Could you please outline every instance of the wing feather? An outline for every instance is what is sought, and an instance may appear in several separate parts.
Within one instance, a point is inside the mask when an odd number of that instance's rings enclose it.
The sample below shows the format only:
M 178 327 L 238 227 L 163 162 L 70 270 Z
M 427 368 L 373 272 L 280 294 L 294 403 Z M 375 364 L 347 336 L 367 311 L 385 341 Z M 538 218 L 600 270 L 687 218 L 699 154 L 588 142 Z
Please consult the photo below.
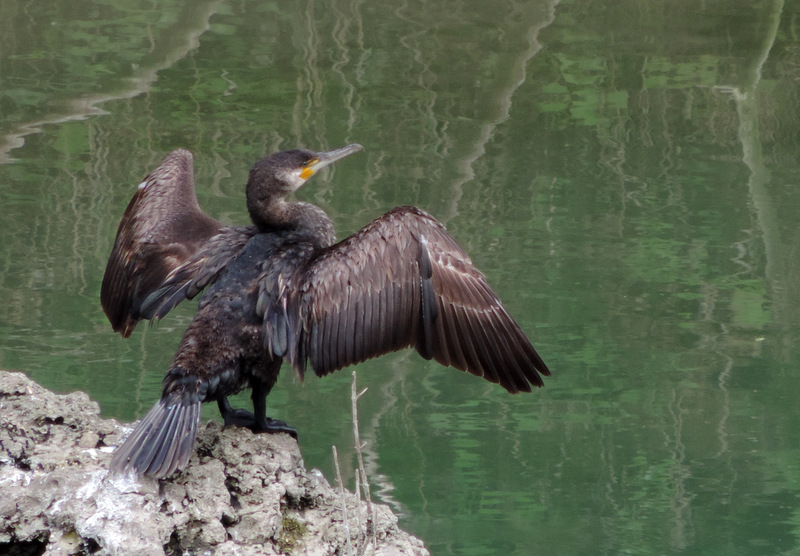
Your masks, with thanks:
M 451 326 L 458 337 L 458 345 L 461 349 L 460 353 L 464 359 L 464 366 L 459 368 L 463 369 L 470 368 L 480 368 L 480 359 L 475 349 L 474 343 L 470 337 L 469 329 L 472 327 L 468 324 L 466 326 L 460 323 L 469 323 L 469 315 L 462 306 L 455 305 L 450 308 L 453 312 Z M 457 349 L 454 345 L 452 349 Z
M 197 204 L 193 175 L 193 157 L 189 151 L 178 149 L 169 154 L 165 159 L 139 186 L 122 217 L 101 286 L 101 304 L 114 329 L 125 337 L 129 336 L 142 316 L 141 311 L 142 302 L 161 285 L 168 275 L 194 255 L 205 242 L 222 228 L 222 224 L 206 215 Z
M 344 315 L 345 327 L 345 338 L 344 361 L 357 361 L 357 356 L 355 347 L 356 337 L 356 330 L 359 325 L 358 318 L 361 311 L 359 304 L 358 299 L 352 301 L 353 311 L 343 311 L 339 314 Z M 351 306 L 351 302 L 348 302 L 347 306 Z
M 529 391 L 532 386 L 542 386 L 541 375 L 550 375 L 549 371 L 519 326 L 506 310 L 482 273 L 474 267 L 467 255 L 446 232 L 443 226 L 425 212 L 412 207 L 401 207 L 391 211 L 343 241 L 319 252 L 293 278 L 294 284 L 287 288 L 289 319 L 294 321 L 295 345 L 290 346 L 286 359 L 302 374 L 307 358 L 317 375 L 323 375 L 352 364 L 406 347 L 415 347 L 421 355 L 498 383 L 511 392 Z

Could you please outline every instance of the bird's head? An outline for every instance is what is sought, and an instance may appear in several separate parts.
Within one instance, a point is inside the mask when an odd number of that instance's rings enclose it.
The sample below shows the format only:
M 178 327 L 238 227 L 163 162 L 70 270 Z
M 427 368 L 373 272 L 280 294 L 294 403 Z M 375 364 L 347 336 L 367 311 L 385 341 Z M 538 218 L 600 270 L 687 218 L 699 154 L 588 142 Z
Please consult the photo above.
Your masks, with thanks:
M 354 143 L 335 150 L 318 152 L 301 149 L 285 151 L 274 153 L 256 162 L 251 170 L 247 186 L 247 205 L 253 221 L 258 225 L 267 220 L 271 210 L 282 202 L 285 196 L 297 190 L 312 176 L 321 169 L 347 156 L 363 150 L 363 146 Z

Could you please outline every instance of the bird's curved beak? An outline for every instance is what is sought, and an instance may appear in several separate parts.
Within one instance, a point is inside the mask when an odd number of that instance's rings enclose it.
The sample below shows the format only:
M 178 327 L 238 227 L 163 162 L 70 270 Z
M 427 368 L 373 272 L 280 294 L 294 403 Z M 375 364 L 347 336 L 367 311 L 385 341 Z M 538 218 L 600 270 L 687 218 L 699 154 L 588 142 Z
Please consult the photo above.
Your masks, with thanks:
M 335 150 L 319 152 L 315 153 L 315 158 L 309 161 L 302 170 L 300 176 L 302 179 L 306 180 L 319 170 L 341 159 L 357 152 L 363 151 L 364 147 L 358 143 L 353 143 Z

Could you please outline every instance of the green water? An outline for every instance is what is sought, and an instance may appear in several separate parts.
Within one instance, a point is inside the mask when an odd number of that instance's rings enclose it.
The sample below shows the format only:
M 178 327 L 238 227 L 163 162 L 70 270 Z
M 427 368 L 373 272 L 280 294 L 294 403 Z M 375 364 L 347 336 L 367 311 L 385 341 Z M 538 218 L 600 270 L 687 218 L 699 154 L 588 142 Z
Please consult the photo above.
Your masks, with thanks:
M 322 150 L 357 141 L 367 149 L 312 180 L 300 196 L 328 210 L 343 237 L 397 204 L 417 204 L 440 218 L 488 277 L 555 373 L 543 390 L 517 397 L 479 379 L 423 361 L 414 353 L 398 353 L 358 366 L 360 384 L 369 388 L 359 407 L 373 492 L 401 515 L 401 526 L 422 538 L 434 554 L 796 554 L 800 549 L 800 368 L 796 345 L 800 332 L 800 179 L 796 158 L 800 147 L 800 7 L 797 3 L 737 1 L 453 2 L 278 1 L 118 3 L 59 0 L 0 5 L 0 368 L 19 369 L 56 391 L 86 390 L 109 417 L 132 421 L 159 397 L 161 379 L 195 304 L 179 307 L 155 328 L 142 327 L 127 341 L 113 334 L 98 304 L 100 282 L 119 218 L 140 179 L 176 146 L 194 151 L 200 203 L 211 215 L 231 224 L 247 222 L 242 189 L 251 163 L 270 150 L 300 146 Z M 353 471 L 348 371 L 302 383 L 285 371 L 268 401 L 271 414 L 297 427 L 306 464 L 334 479 L 330 446 L 337 445 L 345 474 Z

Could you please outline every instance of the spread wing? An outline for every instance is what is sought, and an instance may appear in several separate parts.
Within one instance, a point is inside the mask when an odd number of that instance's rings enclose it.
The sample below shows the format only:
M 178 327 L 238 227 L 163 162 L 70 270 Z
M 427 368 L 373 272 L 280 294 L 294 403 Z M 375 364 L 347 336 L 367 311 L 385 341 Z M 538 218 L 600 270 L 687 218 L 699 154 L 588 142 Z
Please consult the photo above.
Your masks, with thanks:
M 141 184 L 129 204 L 120 223 L 112 252 L 107 265 L 101 288 L 101 304 L 114 330 L 126 337 L 130 336 L 138 321 L 145 317 L 141 313 L 144 300 L 160 287 L 171 273 L 194 256 L 205 242 L 220 231 L 222 224 L 206 215 L 198 206 L 193 177 L 193 157 L 189 151 L 178 149 L 169 154 L 165 159 Z
M 475 268 L 467 255 L 447 233 L 442 225 L 424 211 L 411 207 L 402 207 L 389 212 L 352 236 L 323 251 L 295 276 L 296 283 L 287 289 L 287 313 L 290 323 L 287 359 L 301 375 L 308 361 L 319 376 L 351 364 L 407 347 L 413 347 L 424 357 L 471 373 L 503 386 L 510 392 L 526 391 L 543 384 L 540 374 L 549 375 L 549 371 L 518 324 L 509 314 L 480 271 Z

